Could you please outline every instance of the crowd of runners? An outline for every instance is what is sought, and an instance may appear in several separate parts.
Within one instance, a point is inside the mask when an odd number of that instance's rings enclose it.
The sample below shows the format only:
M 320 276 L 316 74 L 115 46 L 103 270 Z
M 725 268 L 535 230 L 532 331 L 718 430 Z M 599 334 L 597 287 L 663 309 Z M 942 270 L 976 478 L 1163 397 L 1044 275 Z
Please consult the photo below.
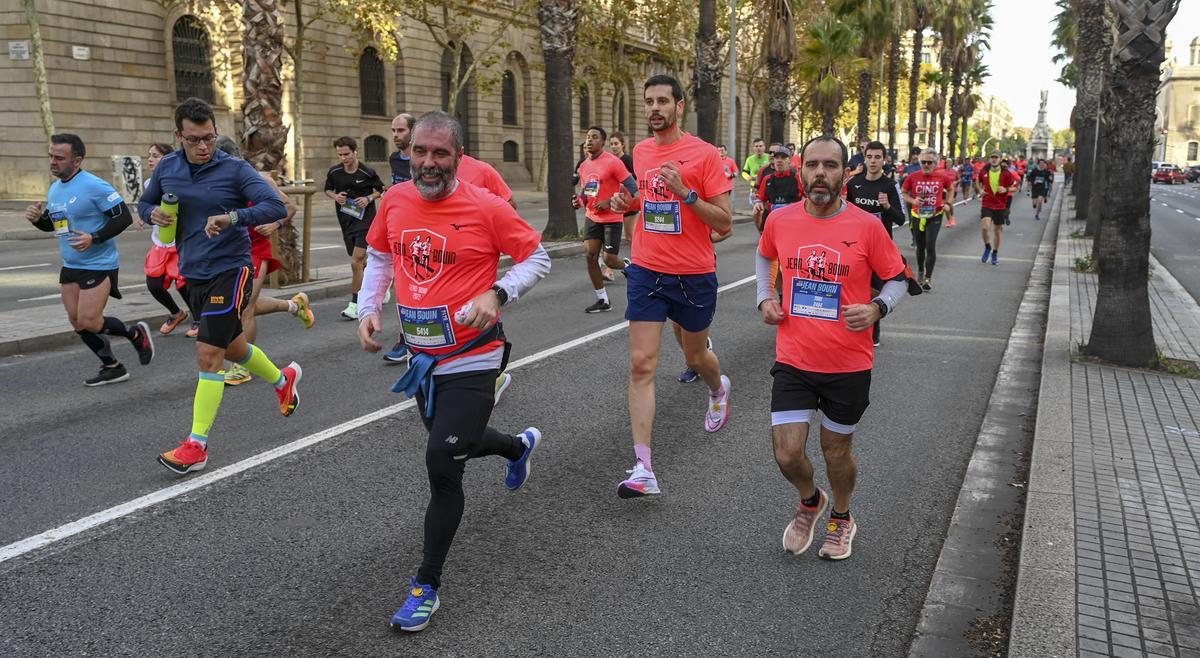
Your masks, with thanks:
M 663 495 L 653 456 L 656 384 L 662 334 L 669 327 L 688 364 L 679 381 L 705 381 L 703 429 L 720 433 L 730 418 L 731 384 L 709 334 L 718 302 L 715 245 L 732 235 L 737 178 L 743 179 L 759 240 L 755 260 L 757 310 L 776 333 L 769 416 L 775 461 L 797 494 L 782 536 L 783 549 L 799 555 L 810 547 L 823 520 L 826 525 L 817 554 L 828 561 L 850 558 L 857 529 L 850 505 L 858 469 L 850 446 L 869 399 L 875 347 L 881 343 L 881 322 L 909 296 L 932 290 L 939 231 L 954 224 L 954 203 L 981 200 L 982 261 L 996 266 L 1013 199 L 1026 184 L 1038 220 L 1053 183 L 1053 163 L 1011 160 L 993 152 L 985 161 L 948 162 L 929 148 L 896 163 L 881 142 L 862 143 L 853 156 L 837 138 L 822 136 L 801 145 L 755 142 L 741 167 L 727 152 L 681 130 L 685 93 L 676 79 L 659 74 L 644 82 L 644 110 L 650 136 L 629 148 L 625 136 L 594 125 L 586 131 L 573 205 L 584 212 L 585 275 L 595 296 L 581 311 L 600 314 L 614 307 L 605 286 L 619 272 L 625 284 L 629 342 L 628 408 L 633 466 L 614 478 L 616 495 L 626 499 Z M 512 434 L 489 426 L 492 409 L 513 378 L 506 370 L 511 346 L 501 321 L 503 309 L 527 295 L 551 270 L 539 233 L 520 216 L 510 188 L 491 165 L 464 154 L 462 126 L 448 113 L 395 116 L 389 182 L 358 159 L 358 142 L 347 136 L 332 141 L 337 163 L 325 174 L 324 193 L 333 204 L 352 270 L 352 294 L 340 316 L 355 321 L 361 348 L 407 366 L 391 390 L 411 396 L 428 435 L 424 454 L 431 495 L 425 512 L 423 558 L 391 623 L 402 630 L 422 630 L 439 607 L 443 568 L 464 511 L 463 475 L 468 461 L 493 455 L 505 459 L 504 487 L 519 490 L 529 478 L 531 458 L 545 439 L 535 426 Z M 131 226 L 150 227 L 145 269 L 147 289 L 169 314 L 157 333 L 170 334 L 189 322 L 199 364 L 190 427 L 177 447 L 157 455 L 160 464 L 181 475 L 204 469 L 224 388 L 258 378 L 271 384 L 282 416 L 296 413 L 303 370 L 295 361 L 280 369 L 259 345 L 256 316 L 288 312 L 310 329 L 316 319 L 303 291 L 283 300 L 261 295 L 267 275 L 279 267 L 270 237 L 291 222 L 296 207 L 269 176 L 241 158 L 236 142 L 220 134 L 211 106 L 189 98 L 174 111 L 176 147 L 160 143 L 148 145 L 149 177 L 135 210 L 108 183 L 82 169 L 86 151 L 82 138 L 62 132 L 49 140 L 50 171 L 56 177 L 45 202 L 29 206 L 26 219 L 60 239 L 62 301 L 74 330 L 102 363 L 88 387 L 123 381 L 131 376 L 113 352 L 109 336 L 128 339 L 142 366 L 155 357 L 154 331 L 143 321 L 132 325 L 104 313 L 108 297 L 119 298 L 116 237 Z M 817 423 L 829 487 L 818 486 L 806 448 L 811 424 Z M 908 223 L 916 271 L 896 246 L 892 231 Z M 384 332 L 385 309 L 393 295 L 399 335 Z M 497 279 L 502 254 L 514 263 Z

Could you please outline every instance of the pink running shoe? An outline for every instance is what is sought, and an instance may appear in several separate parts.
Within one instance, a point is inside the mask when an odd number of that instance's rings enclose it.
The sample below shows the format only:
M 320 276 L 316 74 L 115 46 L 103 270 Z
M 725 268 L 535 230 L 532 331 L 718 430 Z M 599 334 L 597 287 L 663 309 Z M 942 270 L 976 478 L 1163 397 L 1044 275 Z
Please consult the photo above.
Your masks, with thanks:
M 726 375 L 721 375 L 721 381 L 722 385 L 719 393 L 715 396 L 710 393 L 708 406 L 705 418 L 705 431 L 712 433 L 721 430 L 729 420 L 730 412 L 729 408 L 730 380 Z
M 811 545 L 814 534 L 814 529 L 819 519 L 824 515 L 829 503 L 829 498 L 823 490 L 817 488 L 818 502 L 815 507 L 807 507 L 802 504 L 798 504 L 793 520 L 789 522 L 783 535 L 783 546 L 786 551 L 798 555 L 804 553 Z
M 286 379 L 284 386 L 275 390 L 279 400 L 279 406 L 281 414 L 286 417 L 292 415 L 299 406 L 299 397 L 297 388 L 302 376 L 302 370 L 299 364 L 294 361 L 280 371 Z
M 856 524 L 852 517 L 846 520 L 840 520 L 831 517 L 827 527 L 827 534 L 819 553 L 819 557 L 830 560 L 841 560 L 850 557 L 852 552 L 852 542 L 856 533 Z

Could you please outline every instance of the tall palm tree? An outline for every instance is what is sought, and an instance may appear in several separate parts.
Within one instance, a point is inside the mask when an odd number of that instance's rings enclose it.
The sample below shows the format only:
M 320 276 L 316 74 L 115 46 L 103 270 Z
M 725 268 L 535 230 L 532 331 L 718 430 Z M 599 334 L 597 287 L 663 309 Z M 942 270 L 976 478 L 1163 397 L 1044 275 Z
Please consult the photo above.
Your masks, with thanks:
M 924 103 L 924 108 L 929 117 L 929 123 L 926 135 L 926 146 L 940 152 L 938 141 L 940 134 L 940 120 L 946 104 L 944 90 L 949 82 L 949 75 L 943 71 L 935 70 L 930 70 L 923 75 L 921 81 L 930 88 L 930 95 Z
M 910 24 L 909 13 L 907 0 L 892 0 L 892 24 L 888 54 L 887 122 L 889 151 L 894 151 L 895 147 L 897 127 L 897 106 L 899 82 L 903 60 L 903 56 L 901 48 L 901 38 L 904 31 L 903 27 Z
M 967 133 L 962 103 L 971 90 L 967 85 L 966 75 L 978 62 L 981 56 L 981 52 L 989 46 L 988 38 L 992 24 L 990 13 L 990 0 L 969 0 L 965 25 L 965 42 L 959 50 L 953 64 L 951 75 L 951 94 L 950 103 L 951 115 L 947 141 L 949 146 L 950 157 L 954 157 L 957 143 L 957 133 L 961 124 L 962 134 Z M 959 152 L 958 156 L 966 156 L 966 152 Z
M 1055 4 L 1059 8 L 1052 34 L 1051 44 L 1061 51 L 1052 57 L 1053 62 L 1062 65 L 1058 82 L 1070 88 L 1076 88 L 1077 74 L 1075 60 L 1079 26 L 1078 19 L 1080 0 L 1056 0 Z M 1076 127 L 1072 122 L 1072 129 Z
M 873 94 L 873 73 L 875 64 L 889 43 L 889 36 L 893 31 L 892 20 L 893 10 L 888 0 L 835 0 L 829 4 L 835 14 L 851 23 L 859 33 L 858 55 L 864 61 L 858 73 L 858 83 L 857 98 L 858 109 L 855 138 L 855 143 L 862 144 L 869 141 L 871 98 Z
M 574 145 L 572 88 L 574 75 L 574 55 L 579 14 L 578 0 L 539 0 L 538 16 L 545 71 L 545 94 L 547 114 L 547 145 L 549 221 L 543 235 L 549 240 L 579 233 L 575 213 L 571 204 L 573 189 L 571 174 L 574 168 Z
M 1178 8 L 1179 0 L 1113 0 L 1111 4 L 1117 29 L 1114 59 L 1104 89 L 1102 120 L 1107 128 L 1101 157 L 1115 170 L 1117 166 L 1133 174 L 1110 177 L 1103 191 L 1105 212 L 1097 242 L 1099 280 L 1092 329 L 1087 348 L 1089 354 L 1121 365 L 1143 367 L 1157 360 L 1148 290 L 1150 233 L 1150 205 L 1148 177 L 1153 156 L 1155 107 L 1161 65 L 1165 58 L 1166 29 Z
M 909 79 L 908 137 L 910 150 L 916 149 L 917 110 L 918 94 L 921 82 L 921 70 L 924 30 L 929 27 L 931 21 L 935 14 L 936 1 L 932 0 L 907 0 L 911 6 L 912 52 L 910 63 L 911 67 Z
M 716 31 L 716 0 L 699 0 L 699 20 L 695 43 L 696 52 L 694 70 L 695 97 L 697 118 L 697 133 L 700 138 L 714 144 L 717 136 L 717 120 L 720 101 L 720 83 L 724 68 L 720 52 L 723 44 Z
M 977 59 L 965 74 L 963 95 L 960 107 L 962 121 L 961 142 L 959 153 L 962 157 L 968 157 L 967 121 L 974 115 L 981 100 L 980 96 L 975 91 L 985 80 L 989 75 L 988 67 Z
M 243 0 L 243 10 L 245 59 L 243 117 L 243 152 L 245 159 L 262 171 L 280 171 L 285 161 L 285 152 L 289 128 L 282 123 L 282 67 L 284 51 L 284 28 L 277 0 Z
M 947 141 L 944 136 L 946 126 L 945 117 L 945 103 L 951 99 L 951 82 L 957 82 L 954 78 L 956 71 L 956 64 L 965 45 L 965 36 L 969 29 L 968 20 L 965 10 L 969 0 L 945 0 L 939 7 L 935 23 L 939 31 L 941 44 L 939 63 L 940 70 L 944 74 L 939 80 L 939 95 L 943 102 L 943 106 L 939 108 L 938 117 L 937 148 L 942 152 L 947 151 Z
M 767 14 L 765 22 L 766 32 L 764 39 L 764 57 L 767 63 L 768 78 L 771 82 L 768 92 L 768 105 L 770 129 L 770 141 L 782 143 L 785 139 L 792 62 L 796 54 L 796 30 L 790 0 L 769 0 L 766 4 Z
M 802 51 L 801 76 L 808 82 L 812 108 L 822 115 L 822 135 L 833 135 L 835 131 L 835 122 L 845 97 L 843 86 L 839 74 L 842 69 L 852 69 L 861 65 L 862 59 L 854 57 L 858 46 L 859 34 L 854 27 L 831 15 L 827 15 L 809 27 L 807 40 Z

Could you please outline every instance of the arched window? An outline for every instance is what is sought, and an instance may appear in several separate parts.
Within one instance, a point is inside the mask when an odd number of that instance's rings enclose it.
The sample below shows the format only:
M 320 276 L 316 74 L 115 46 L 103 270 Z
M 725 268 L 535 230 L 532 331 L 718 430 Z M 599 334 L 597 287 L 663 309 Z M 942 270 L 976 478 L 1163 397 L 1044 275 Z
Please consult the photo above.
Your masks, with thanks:
M 365 160 L 369 162 L 382 162 L 388 160 L 388 142 L 384 137 L 377 135 L 372 135 L 367 137 L 364 141 Z
M 195 16 L 185 15 L 176 21 L 172 30 L 172 43 L 176 92 L 176 101 L 182 101 L 192 97 L 200 98 L 212 104 L 215 99 L 209 35 L 203 25 Z
M 626 117 L 627 105 L 623 89 L 617 89 L 613 102 L 614 106 L 614 111 L 613 124 L 618 132 L 626 132 Z
M 514 74 L 510 71 L 506 70 L 503 74 L 501 82 L 502 106 L 502 121 L 504 125 L 518 125 L 517 107 L 516 83 Z
M 515 141 L 510 140 L 503 142 L 503 162 L 519 162 L 519 146 Z
M 1200 158 L 1200 142 L 1191 141 L 1187 145 L 1187 161 L 1190 162 L 1195 161 Z
M 579 126 L 580 130 L 586 130 L 591 124 L 590 106 L 591 108 L 590 94 L 587 85 L 581 85 L 579 92 Z
M 374 47 L 366 47 L 360 56 L 359 61 L 359 78 L 361 113 L 365 115 L 378 116 L 386 116 L 385 84 L 383 63 Z

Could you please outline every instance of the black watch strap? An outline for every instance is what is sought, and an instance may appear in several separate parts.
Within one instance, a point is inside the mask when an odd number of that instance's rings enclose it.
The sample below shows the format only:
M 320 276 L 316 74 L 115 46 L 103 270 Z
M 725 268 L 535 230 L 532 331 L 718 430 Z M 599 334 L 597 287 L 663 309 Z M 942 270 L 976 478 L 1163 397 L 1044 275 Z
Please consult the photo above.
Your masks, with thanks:
M 886 317 L 890 310 L 887 305 L 881 298 L 875 298 L 871 300 L 879 309 L 881 316 L 879 317 Z
M 502 287 L 497 284 L 492 287 L 492 291 L 496 294 L 498 299 L 501 306 L 503 306 L 509 301 L 509 296 L 506 290 Z

